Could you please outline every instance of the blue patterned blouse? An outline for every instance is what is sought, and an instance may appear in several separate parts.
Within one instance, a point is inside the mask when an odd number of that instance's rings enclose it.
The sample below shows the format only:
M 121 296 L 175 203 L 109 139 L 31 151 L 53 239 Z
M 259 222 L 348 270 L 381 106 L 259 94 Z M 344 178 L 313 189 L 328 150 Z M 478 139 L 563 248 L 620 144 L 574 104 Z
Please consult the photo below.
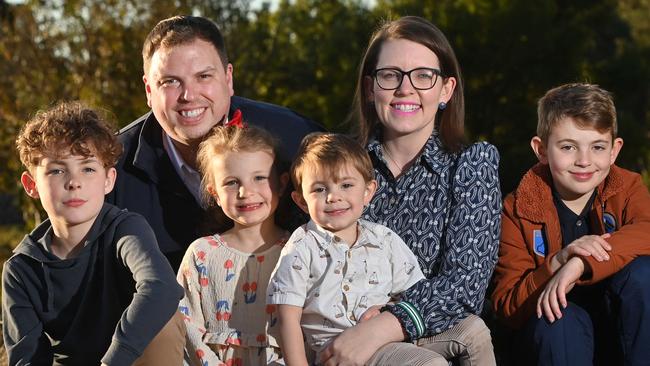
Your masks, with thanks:
M 420 156 L 406 172 L 396 179 L 392 175 L 383 156 L 381 142 L 373 139 L 368 146 L 375 170 L 378 187 L 376 194 L 364 213 L 365 219 L 385 225 L 398 233 L 416 255 L 426 278 L 415 285 L 402 295 L 401 301 L 386 308 L 398 318 L 411 340 L 440 333 L 451 328 L 471 313 L 480 314 L 489 282 L 498 257 L 498 248 L 501 224 L 501 196 L 498 174 L 499 153 L 495 147 L 485 142 L 477 143 L 454 155 L 444 151 L 438 136 L 434 132 L 427 142 Z

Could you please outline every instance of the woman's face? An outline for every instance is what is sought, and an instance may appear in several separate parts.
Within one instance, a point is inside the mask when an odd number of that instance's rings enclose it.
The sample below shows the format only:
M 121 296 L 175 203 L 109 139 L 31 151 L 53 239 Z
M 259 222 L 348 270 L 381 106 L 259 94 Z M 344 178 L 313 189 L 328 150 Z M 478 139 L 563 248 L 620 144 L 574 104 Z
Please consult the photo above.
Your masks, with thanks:
M 432 89 L 422 90 L 415 89 L 408 77 L 404 76 L 401 84 L 396 90 L 385 90 L 380 87 L 374 78 L 369 77 L 365 80 L 370 101 L 374 103 L 379 120 L 383 126 L 383 136 L 387 139 L 409 136 L 420 137 L 427 140 L 433 131 L 435 118 L 440 102 L 448 102 L 451 97 L 456 81 L 452 76 L 444 80 L 440 75 Z M 425 68 L 440 69 L 439 60 L 435 53 L 424 45 L 405 39 L 391 39 L 384 42 L 380 51 L 376 68 L 394 68 L 403 71 L 408 71 L 418 68 Z M 410 76 L 415 77 L 415 72 Z

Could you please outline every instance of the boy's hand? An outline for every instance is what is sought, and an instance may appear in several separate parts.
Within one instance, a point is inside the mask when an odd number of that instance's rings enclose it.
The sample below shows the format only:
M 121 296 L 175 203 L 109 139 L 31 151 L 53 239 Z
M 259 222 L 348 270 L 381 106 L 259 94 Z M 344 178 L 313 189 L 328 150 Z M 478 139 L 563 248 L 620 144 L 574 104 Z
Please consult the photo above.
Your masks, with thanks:
M 612 234 L 607 233 L 602 235 L 585 235 L 575 240 L 560 251 L 552 258 L 551 266 L 554 271 L 565 265 L 570 258 L 574 256 L 582 256 L 584 257 L 591 256 L 595 259 L 600 262 L 608 260 L 610 258 L 607 252 L 612 249 L 611 245 L 605 240 L 609 238 Z
M 578 257 L 572 257 L 554 275 L 547 284 L 545 288 L 538 299 L 537 306 L 537 317 L 540 318 L 543 314 L 551 323 L 561 318 L 562 314 L 561 310 L 567 307 L 566 294 L 571 291 L 577 280 L 582 276 L 585 267 L 583 261 Z
M 380 310 L 381 309 L 383 305 L 373 305 L 375 306 L 371 306 L 368 310 L 366 310 L 360 318 L 359 321 L 360 322 L 366 321 L 377 316 L 381 313 Z

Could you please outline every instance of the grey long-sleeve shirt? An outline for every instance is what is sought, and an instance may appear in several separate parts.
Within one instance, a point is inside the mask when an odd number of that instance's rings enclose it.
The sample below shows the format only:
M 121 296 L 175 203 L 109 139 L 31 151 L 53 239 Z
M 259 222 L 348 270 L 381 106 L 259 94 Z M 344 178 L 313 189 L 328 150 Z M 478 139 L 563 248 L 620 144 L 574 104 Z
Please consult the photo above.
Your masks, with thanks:
M 2 299 L 3 333 L 10 364 L 97 365 L 101 362 L 111 365 L 130 365 L 173 315 L 183 294 L 167 261 L 158 248 L 153 232 L 143 217 L 105 203 L 88 234 L 83 249 L 75 258 L 61 259 L 50 252 L 52 226 L 47 220 L 23 239 L 3 268 L 2 285 L 3 294 Z

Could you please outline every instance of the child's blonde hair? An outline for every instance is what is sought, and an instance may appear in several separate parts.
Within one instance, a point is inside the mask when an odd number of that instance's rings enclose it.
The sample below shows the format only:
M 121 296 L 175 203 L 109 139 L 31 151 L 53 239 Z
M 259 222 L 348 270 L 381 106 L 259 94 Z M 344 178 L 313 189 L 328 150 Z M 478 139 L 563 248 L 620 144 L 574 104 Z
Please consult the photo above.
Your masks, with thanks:
M 366 184 L 374 179 L 374 172 L 371 160 L 367 152 L 360 143 L 351 138 L 343 134 L 325 133 L 311 133 L 303 139 L 295 159 L 291 168 L 291 176 L 295 191 L 302 193 L 302 178 L 306 169 L 313 169 L 323 172 L 327 175 L 338 178 L 340 169 L 346 164 L 350 164 L 360 172 Z
M 113 167 L 121 155 L 123 148 L 115 134 L 116 130 L 108 123 L 107 119 L 94 110 L 79 102 L 62 102 L 47 110 L 40 111 L 23 126 L 16 139 L 16 146 L 22 163 L 30 171 L 39 164 L 44 157 L 58 158 L 62 154 L 68 153 L 85 157 L 96 156 L 105 168 Z
M 538 117 L 537 134 L 544 143 L 546 143 L 554 125 L 563 118 L 572 118 L 580 128 L 592 128 L 602 133 L 610 132 L 613 140 L 617 137 L 617 126 L 616 111 L 611 94 L 597 85 L 582 83 L 574 83 L 559 86 L 548 91 L 538 102 Z
M 283 171 L 282 165 L 278 160 L 279 153 L 277 139 L 264 129 L 253 126 L 240 127 L 232 125 L 228 126 L 219 125 L 213 128 L 209 135 L 199 146 L 197 154 L 197 161 L 199 169 L 202 174 L 201 187 L 204 202 L 214 206 L 215 202 L 208 188 L 215 186 L 214 175 L 212 171 L 213 162 L 215 157 L 230 152 L 247 152 L 264 151 L 273 155 L 274 161 L 272 173 L 279 174 Z

